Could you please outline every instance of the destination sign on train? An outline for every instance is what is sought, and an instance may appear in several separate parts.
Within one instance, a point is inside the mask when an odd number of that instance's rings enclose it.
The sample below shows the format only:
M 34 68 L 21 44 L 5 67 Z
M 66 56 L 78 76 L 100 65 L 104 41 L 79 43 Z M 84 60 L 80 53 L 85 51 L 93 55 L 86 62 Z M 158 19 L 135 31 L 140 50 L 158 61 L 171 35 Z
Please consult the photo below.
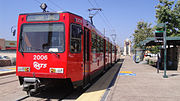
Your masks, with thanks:
M 28 22 L 35 21 L 55 21 L 59 20 L 59 14 L 37 14 L 39 15 L 35 14 L 37 15 L 29 15 L 27 16 L 27 20 Z

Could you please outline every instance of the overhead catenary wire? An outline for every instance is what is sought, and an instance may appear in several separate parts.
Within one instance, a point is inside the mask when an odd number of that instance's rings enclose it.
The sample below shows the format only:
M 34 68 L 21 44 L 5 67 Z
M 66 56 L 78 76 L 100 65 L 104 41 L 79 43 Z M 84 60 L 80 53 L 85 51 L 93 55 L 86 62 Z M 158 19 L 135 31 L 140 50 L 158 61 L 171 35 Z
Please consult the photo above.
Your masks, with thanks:
M 110 30 L 115 29 L 113 27 L 105 15 L 102 11 L 102 9 L 100 14 L 98 11 L 98 13 L 104 22 L 109 28 Z M 91 1 L 89 0 L 88 0 L 89 4 L 93 7 L 95 8 L 95 7 Z M 94 0 L 98 8 L 99 7 L 100 7 L 98 3 Z M 102 13 L 102 14 L 101 15 L 101 13 Z
M 99 12 L 98 13 L 106 25 L 111 29 L 111 27 L 107 22 L 102 16 Z
M 88 0 L 89 4 L 93 7 L 96 7 L 89 1 L 91 0 Z
M 41 2 L 37 0 L 33 0 L 35 1 L 39 4 L 41 4 Z
M 51 0 L 48 0 L 49 2 L 58 8 L 63 10 L 64 11 L 66 10 L 64 9 L 55 3 Z
M 105 15 L 103 11 L 101 9 L 101 13 L 98 12 L 100 16 L 103 20 L 104 22 L 109 28 L 112 34 L 111 35 L 112 38 L 115 43 L 116 33 L 116 31 L 114 27 L 112 25 L 108 19 Z M 99 8 L 100 7 L 98 3 L 97 4 L 96 0 L 93 0 L 97 7 Z M 88 1 L 92 7 L 95 7 L 91 1 L 89 0 Z M 115 35 L 115 38 L 112 37 Z
M 110 25 L 112 29 L 114 29 L 112 25 L 108 19 L 105 15 L 104 12 L 101 11 L 101 12 L 103 16 L 106 20 L 109 25 Z M 97 4 L 96 0 L 94 0 L 94 1 L 98 8 L 99 7 L 100 7 L 98 3 Z
M 99 7 L 100 7 L 98 3 L 97 4 L 96 0 L 94 0 L 95 4 Z
M 108 22 L 107 24 L 106 22 L 104 18 L 103 18 L 99 12 L 97 12 L 103 20 L 104 22 L 105 23 L 106 23 L 106 24 L 110 29 L 110 25 L 109 27 Z M 89 4 L 93 7 L 95 8 L 96 7 L 92 4 L 90 0 L 88 0 Z

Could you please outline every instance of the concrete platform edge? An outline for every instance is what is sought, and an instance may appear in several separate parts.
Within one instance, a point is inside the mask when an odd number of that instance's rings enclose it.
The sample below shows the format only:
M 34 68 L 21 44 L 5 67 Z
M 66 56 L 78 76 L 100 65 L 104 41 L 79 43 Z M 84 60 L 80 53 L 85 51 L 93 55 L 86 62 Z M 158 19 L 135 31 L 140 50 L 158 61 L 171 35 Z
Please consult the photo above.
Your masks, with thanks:
M 109 85 L 105 92 L 100 101 L 105 101 L 106 98 L 110 90 L 110 88 L 115 82 L 117 78 L 119 72 L 122 65 L 121 63 L 120 66 L 117 71 Z
M 15 74 L 17 72 L 15 71 L 8 71 L 0 73 L 0 77 L 1 76 L 12 74 Z

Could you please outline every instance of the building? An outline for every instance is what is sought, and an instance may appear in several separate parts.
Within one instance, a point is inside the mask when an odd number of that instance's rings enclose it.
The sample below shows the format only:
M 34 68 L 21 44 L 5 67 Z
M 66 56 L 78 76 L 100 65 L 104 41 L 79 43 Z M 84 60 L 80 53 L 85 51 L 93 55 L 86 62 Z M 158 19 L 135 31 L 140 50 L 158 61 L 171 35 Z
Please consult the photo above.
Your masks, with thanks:
M 2 39 L 0 39 L 0 50 L 16 50 L 17 45 L 17 41 L 13 41 Z
M 0 39 L 0 50 L 5 50 L 5 39 Z
M 0 39 L 0 56 L 2 57 L 6 56 L 4 57 L 8 57 L 8 58 L 4 60 L 5 59 L 0 59 L 0 68 L 2 66 L 6 66 L 15 65 L 16 63 L 16 46 L 17 48 L 16 44 L 17 46 L 17 41 L 13 41 L 2 39 Z

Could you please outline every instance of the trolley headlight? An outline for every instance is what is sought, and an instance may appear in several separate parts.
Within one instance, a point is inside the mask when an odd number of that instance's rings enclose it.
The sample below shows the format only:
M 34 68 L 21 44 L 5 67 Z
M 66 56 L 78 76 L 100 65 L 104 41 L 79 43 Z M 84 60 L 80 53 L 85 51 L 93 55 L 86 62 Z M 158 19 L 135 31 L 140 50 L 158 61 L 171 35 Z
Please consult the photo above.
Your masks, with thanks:
M 50 68 L 50 73 L 64 73 L 64 68 Z
M 30 67 L 18 67 L 18 72 L 30 72 Z
M 47 5 L 45 4 L 47 3 L 42 3 L 40 6 L 44 13 L 45 12 L 46 12 Z

